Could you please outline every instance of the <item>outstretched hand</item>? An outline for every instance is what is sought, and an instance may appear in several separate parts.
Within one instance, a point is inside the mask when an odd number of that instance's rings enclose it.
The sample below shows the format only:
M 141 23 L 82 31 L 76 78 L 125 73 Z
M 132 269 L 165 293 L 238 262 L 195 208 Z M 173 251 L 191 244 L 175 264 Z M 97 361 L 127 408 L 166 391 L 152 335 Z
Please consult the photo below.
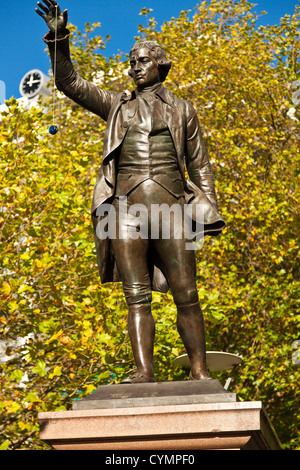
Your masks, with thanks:
M 43 0 L 46 6 L 44 6 L 41 2 L 37 2 L 37 6 L 41 9 L 35 8 L 35 10 L 45 21 L 49 28 L 53 33 L 57 32 L 57 34 L 63 33 L 65 31 L 68 19 L 68 11 L 66 10 L 62 13 L 58 4 L 55 0 Z

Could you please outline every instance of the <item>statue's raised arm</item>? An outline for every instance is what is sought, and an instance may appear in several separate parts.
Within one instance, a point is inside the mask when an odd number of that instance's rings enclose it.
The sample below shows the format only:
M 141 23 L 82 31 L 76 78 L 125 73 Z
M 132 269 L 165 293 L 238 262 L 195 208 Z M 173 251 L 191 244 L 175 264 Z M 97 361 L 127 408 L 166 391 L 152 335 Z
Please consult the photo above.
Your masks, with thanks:
M 44 6 L 40 0 L 37 4 L 39 8 L 35 8 L 36 13 L 44 19 L 50 31 L 43 38 L 49 49 L 53 71 L 55 71 L 55 82 L 58 89 L 81 106 L 107 120 L 113 100 L 117 93 L 99 89 L 96 85 L 83 79 L 76 71 L 73 66 L 70 58 L 69 41 L 70 32 L 67 28 L 68 14 L 67 9 L 62 12 L 58 4 L 55 0 L 43 0 Z
M 68 18 L 68 11 L 66 10 L 62 13 L 60 8 L 58 4 L 55 0 L 42 0 L 46 4 L 44 5 L 40 2 L 36 2 L 39 8 L 35 8 L 35 10 L 45 21 L 50 31 L 54 33 L 57 32 L 57 36 L 61 36 L 65 34 Z

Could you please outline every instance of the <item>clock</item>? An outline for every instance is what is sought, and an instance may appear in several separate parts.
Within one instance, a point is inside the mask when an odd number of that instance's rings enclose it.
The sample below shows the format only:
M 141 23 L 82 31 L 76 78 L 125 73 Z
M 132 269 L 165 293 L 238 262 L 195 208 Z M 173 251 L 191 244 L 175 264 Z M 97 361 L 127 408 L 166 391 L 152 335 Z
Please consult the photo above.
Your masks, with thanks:
M 24 96 L 30 99 L 37 96 L 38 94 L 48 96 L 51 94 L 50 90 L 46 88 L 46 84 L 49 79 L 50 78 L 45 75 L 38 69 L 34 69 L 26 73 L 22 80 L 21 79 L 19 90 L 22 96 Z

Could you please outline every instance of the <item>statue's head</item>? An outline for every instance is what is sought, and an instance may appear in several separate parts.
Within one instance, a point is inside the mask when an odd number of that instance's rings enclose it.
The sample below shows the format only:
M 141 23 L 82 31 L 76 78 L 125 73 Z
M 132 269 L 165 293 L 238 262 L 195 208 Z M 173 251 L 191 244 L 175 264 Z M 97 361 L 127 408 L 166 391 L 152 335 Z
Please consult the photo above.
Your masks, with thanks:
M 130 52 L 130 63 L 131 67 L 128 73 L 134 80 L 137 86 L 141 88 L 153 85 L 156 83 L 165 81 L 168 73 L 171 67 L 171 62 L 166 59 L 165 53 L 161 46 L 152 41 L 141 41 L 134 44 Z

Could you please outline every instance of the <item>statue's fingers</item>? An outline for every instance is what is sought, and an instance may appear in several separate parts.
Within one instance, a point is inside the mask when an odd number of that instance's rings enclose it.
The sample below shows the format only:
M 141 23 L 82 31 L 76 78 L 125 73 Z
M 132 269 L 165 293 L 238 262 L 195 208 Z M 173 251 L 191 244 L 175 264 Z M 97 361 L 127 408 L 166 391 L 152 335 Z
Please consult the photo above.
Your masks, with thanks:
M 47 15 L 49 12 L 49 11 L 41 2 L 37 2 L 37 4 L 41 10 L 43 10 Z
M 43 0 L 46 5 L 47 5 L 50 10 L 52 10 L 57 7 L 58 8 L 59 8 L 58 3 L 54 0 Z
M 52 5 L 52 2 L 48 0 L 43 0 L 45 4 L 46 4 L 49 9 L 51 9 Z
M 35 8 L 35 10 L 39 16 L 40 16 L 44 19 L 46 19 L 46 14 L 42 13 L 38 8 Z

